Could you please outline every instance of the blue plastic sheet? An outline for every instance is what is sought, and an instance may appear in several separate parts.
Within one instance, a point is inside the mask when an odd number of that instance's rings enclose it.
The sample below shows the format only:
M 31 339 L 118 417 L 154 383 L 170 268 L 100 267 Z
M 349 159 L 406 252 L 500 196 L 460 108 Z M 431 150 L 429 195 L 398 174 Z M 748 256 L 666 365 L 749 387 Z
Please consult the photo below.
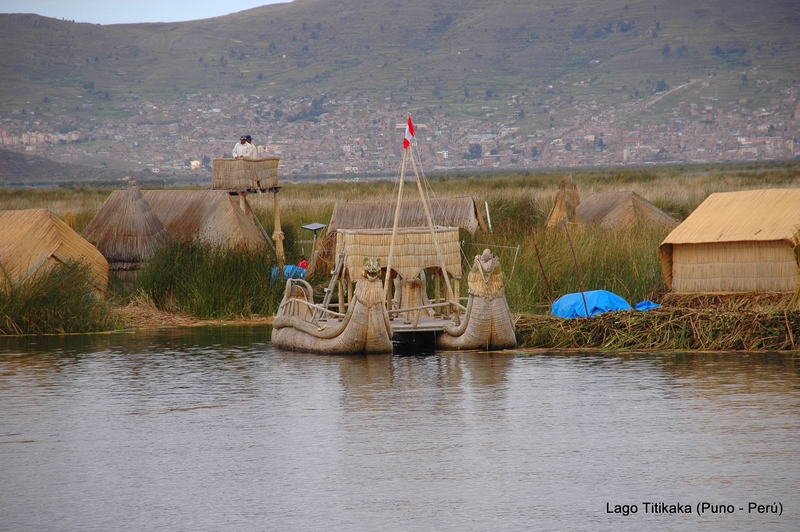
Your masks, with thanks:
M 306 274 L 307 270 L 298 266 L 294 265 L 285 265 L 284 268 L 284 281 L 290 278 L 300 279 L 304 279 Z M 277 281 L 279 277 L 279 268 L 275 266 L 272 270 L 272 277 L 273 281 Z
M 617 295 L 605 290 L 594 290 L 583 292 L 583 298 L 580 292 L 568 294 L 564 295 L 552 304 L 552 314 L 557 317 L 568 318 L 587 317 L 586 310 L 588 306 L 589 316 L 593 316 L 604 312 L 626 310 L 632 310 L 632 307 L 624 299 Z M 586 305 L 584 305 L 584 296 L 586 301 Z
M 662 306 L 649 300 L 645 300 L 636 304 L 634 307 L 635 310 L 641 311 L 645 311 L 656 308 L 660 308 Z

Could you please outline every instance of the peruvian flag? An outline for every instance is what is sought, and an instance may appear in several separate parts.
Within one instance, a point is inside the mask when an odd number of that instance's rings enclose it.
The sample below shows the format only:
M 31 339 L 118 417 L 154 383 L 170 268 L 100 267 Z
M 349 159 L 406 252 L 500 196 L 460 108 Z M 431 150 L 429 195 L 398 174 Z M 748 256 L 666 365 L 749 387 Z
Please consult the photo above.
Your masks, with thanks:
M 409 115 L 403 141 L 403 145 L 404 149 L 408 149 L 410 145 L 412 139 L 415 135 L 414 127 L 412 121 L 411 116 Z

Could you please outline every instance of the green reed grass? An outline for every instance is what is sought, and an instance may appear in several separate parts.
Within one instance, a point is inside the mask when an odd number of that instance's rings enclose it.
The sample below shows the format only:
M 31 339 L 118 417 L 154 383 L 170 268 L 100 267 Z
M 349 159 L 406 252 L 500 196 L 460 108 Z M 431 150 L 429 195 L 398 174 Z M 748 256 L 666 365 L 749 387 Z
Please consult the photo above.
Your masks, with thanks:
M 82 264 L 71 262 L 61 266 L 43 270 L 14 289 L 0 290 L 0 334 L 12 335 L 21 334 L 49 334 L 102 331 L 112 329 L 116 327 L 114 314 L 106 303 L 100 299 L 88 280 L 88 271 Z
M 148 295 L 160 309 L 169 311 L 180 310 L 198 318 L 225 319 L 237 317 L 249 317 L 255 314 L 267 316 L 274 313 L 283 295 L 284 283 L 272 281 L 272 269 L 276 264 L 274 254 L 261 251 L 215 247 L 194 241 L 175 241 L 161 248 L 138 275 L 136 289 Z

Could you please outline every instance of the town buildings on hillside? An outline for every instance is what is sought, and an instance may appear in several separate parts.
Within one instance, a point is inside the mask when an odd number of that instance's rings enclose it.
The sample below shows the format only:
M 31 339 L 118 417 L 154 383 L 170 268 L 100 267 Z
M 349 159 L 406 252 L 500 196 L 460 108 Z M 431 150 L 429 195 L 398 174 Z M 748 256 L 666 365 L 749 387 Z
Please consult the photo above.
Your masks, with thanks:
M 549 94 L 514 95 L 502 101 L 481 101 L 460 110 L 471 118 L 453 118 L 452 114 L 423 101 L 399 102 L 337 97 L 324 101 L 275 99 L 241 95 L 191 95 L 177 102 L 154 102 L 129 94 L 114 104 L 125 118 L 104 117 L 101 103 L 84 98 L 81 121 L 66 113 L 14 110 L 0 121 L 0 146 L 43 156 L 56 161 L 98 164 L 104 160 L 122 160 L 159 172 L 203 175 L 213 158 L 230 156 L 231 149 L 241 134 L 252 134 L 260 156 L 280 156 L 282 175 L 359 174 L 393 174 L 397 170 L 406 115 L 411 114 L 418 125 L 418 144 L 423 165 L 429 170 L 520 169 L 662 163 L 696 163 L 794 158 L 800 153 L 797 143 L 800 120 L 800 87 L 795 86 L 776 92 L 768 107 L 751 105 L 746 98 L 723 100 L 702 93 L 706 83 L 692 81 L 674 90 L 695 91 L 695 104 L 678 100 L 673 108 L 659 107 L 661 94 L 612 106 Z M 550 127 L 531 131 L 525 127 L 524 116 L 536 114 L 540 123 L 549 123 L 544 117 L 569 117 L 549 121 Z

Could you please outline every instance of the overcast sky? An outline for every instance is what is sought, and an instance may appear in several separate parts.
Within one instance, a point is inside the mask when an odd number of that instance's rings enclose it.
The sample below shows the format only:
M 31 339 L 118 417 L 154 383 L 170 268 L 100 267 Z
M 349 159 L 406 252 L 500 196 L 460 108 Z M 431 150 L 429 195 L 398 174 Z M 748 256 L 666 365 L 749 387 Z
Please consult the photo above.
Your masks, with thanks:
M 107 24 L 153 22 L 172 22 L 203 19 L 224 15 L 264 5 L 289 1 L 287 0 L 238 0 L 232 1 L 216 0 L 51 0 L 0 0 L 0 13 L 34 13 L 44 16 L 81 22 Z

